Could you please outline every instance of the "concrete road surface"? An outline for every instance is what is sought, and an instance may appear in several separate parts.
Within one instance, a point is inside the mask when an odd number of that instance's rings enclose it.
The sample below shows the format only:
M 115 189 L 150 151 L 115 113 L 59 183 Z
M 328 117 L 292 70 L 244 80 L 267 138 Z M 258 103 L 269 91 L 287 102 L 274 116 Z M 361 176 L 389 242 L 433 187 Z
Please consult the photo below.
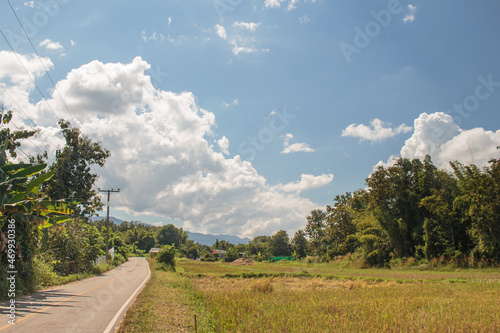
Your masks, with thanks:
M 105 332 L 113 332 L 119 323 L 128 307 L 150 277 L 150 271 L 147 261 L 143 258 L 129 258 L 129 260 L 115 269 L 101 275 L 70 284 L 38 292 L 29 296 L 18 298 L 15 303 L 15 325 L 8 324 L 8 303 L 2 302 L 1 306 L 2 312 L 0 319 L 0 332 L 56 333 L 61 332 L 69 332 L 73 333 L 82 332 L 96 333 Z

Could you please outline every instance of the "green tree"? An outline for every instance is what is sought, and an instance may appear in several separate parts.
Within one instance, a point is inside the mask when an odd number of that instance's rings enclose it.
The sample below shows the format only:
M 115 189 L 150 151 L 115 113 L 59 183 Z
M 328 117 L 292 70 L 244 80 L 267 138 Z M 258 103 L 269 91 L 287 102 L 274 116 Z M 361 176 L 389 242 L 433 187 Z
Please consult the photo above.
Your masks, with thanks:
M 317 254 L 322 254 L 327 246 L 323 243 L 325 234 L 326 218 L 327 214 L 320 209 L 311 211 L 311 215 L 307 217 L 307 223 L 305 228 L 305 232 L 309 239 L 309 246 L 310 250 L 308 252 Z
M 159 228 L 156 233 L 156 240 L 158 244 L 165 245 L 174 245 L 178 249 L 180 249 L 182 244 L 184 244 L 188 238 L 188 233 L 181 228 L 176 228 L 173 224 L 169 224 Z
M 289 237 L 286 231 L 282 230 L 281 230 L 274 234 L 271 238 L 270 246 L 271 254 L 274 256 L 290 256 L 292 251 L 291 250 L 290 242 Z
M 91 172 L 91 166 L 96 165 L 103 167 L 107 158 L 110 156 L 110 152 L 99 143 L 93 142 L 86 136 L 82 134 L 78 128 L 72 128 L 70 123 L 64 120 L 60 120 L 59 124 L 66 142 L 65 147 L 61 150 L 56 151 L 56 155 L 55 162 L 50 166 L 50 170 L 55 173 L 54 177 L 48 182 L 45 191 L 50 197 L 55 199 L 70 198 L 78 199 L 80 203 L 75 212 L 82 216 L 91 216 L 102 209 L 103 205 L 101 201 L 93 187 L 98 175 Z
M 462 223 L 470 223 L 468 230 L 473 245 L 472 254 L 475 259 L 489 259 L 499 262 L 500 258 L 500 159 L 491 159 L 488 166 L 482 171 L 475 165 L 465 166 L 457 162 L 451 164 L 457 177 L 460 194 L 454 201 L 454 206 L 461 208 Z
M 308 241 L 307 241 L 305 232 L 303 230 L 299 229 L 295 234 L 293 240 L 292 238 L 291 245 L 292 249 L 296 254 L 299 258 L 303 258 L 307 256 L 307 251 Z
M 340 255 L 344 255 L 354 251 L 356 246 L 356 239 L 354 235 L 356 232 L 356 227 L 354 220 L 356 217 L 356 212 L 352 206 L 353 202 L 353 195 L 349 192 L 344 195 L 337 195 L 334 199 L 334 207 L 327 206 L 327 212 L 325 232 L 325 241 L 328 245 L 328 249 L 327 253 L 330 258 Z
M 269 236 L 255 236 L 254 239 L 250 241 L 247 247 L 248 249 L 249 254 L 254 255 L 256 255 L 260 253 L 262 256 L 267 256 L 267 258 L 270 254 L 270 247 L 271 237 Z
M 5 149 L 9 154 L 12 158 L 16 158 L 17 154 L 16 149 L 20 147 L 22 143 L 18 140 L 28 139 L 38 133 L 38 130 L 19 130 L 13 131 L 8 127 L 4 127 L 0 129 L 0 142 L 5 142 L 6 139 L 8 143 Z M 0 111 L 0 124 L 9 124 L 12 118 L 13 114 L 12 110 L 6 111 L 2 107 Z

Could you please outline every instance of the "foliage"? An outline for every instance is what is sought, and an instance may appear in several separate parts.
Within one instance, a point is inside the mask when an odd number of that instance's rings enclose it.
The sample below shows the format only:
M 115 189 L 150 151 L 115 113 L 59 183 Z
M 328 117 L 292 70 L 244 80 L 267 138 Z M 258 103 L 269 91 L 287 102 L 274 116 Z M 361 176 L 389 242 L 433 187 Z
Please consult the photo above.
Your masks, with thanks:
M 53 257 L 53 265 L 54 271 L 63 276 L 91 271 L 95 261 L 99 256 L 104 254 L 104 241 L 102 236 L 97 228 L 81 219 L 73 219 L 65 223 L 63 227 L 55 228 L 51 229 L 49 233 L 49 241 L 45 250 Z
M 270 246 L 270 250 L 272 255 L 275 256 L 290 256 L 292 252 L 291 246 L 290 245 L 290 241 L 287 232 L 283 230 L 280 230 L 275 234 L 271 237 Z
M 166 245 L 164 245 L 156 257 L 156 262 L 162 266 L 162 267 L 166 267 L 171 270 L 175 271 L 175 267 L 176 265 L 175 261 L 176 249 L 174 246 Z
M 224 261 L 227 262 L 231 262 L 239 258 L 239 253 L 235 246 L 228 248 L 227 251 L 224 256 Z
M 182 230 L 182 228 L 176 228 L 173 224 L 169 224 L 159 228 L 156 232 L 156 240 L 158 244 L 163 245 L 174 245 L 178 249 L 180 249 L 181 245 L 186 241 L 188 237 L 188 233 Z
M 38 240 L 38 229 L 47 228 L 55 224 L 63 222 L 69 218 L 67 215 L 73 213 L 69 203 L 63 200 L 55 201 L 44 197 L 40 191 L 42 184 L 53 176 L 51 172 L 43 173 L 47 165 L 21 164 L 8 163 L 6 152 L 10 142 L 6 140 L 0 149 L 0 245 L 1 249 L 0 256 L 1 275 L 0 288 L 3 292 L 7 289 L 5 272 L 14 269 L 18 272 L 16 276 L 16 291 L 18 295 L 33 291 L 36 286 L 34 276 L 33 259 L 36 253 Z M 13 232 L 15 244 L 7 241 L 8 235 Z M 7 295 L 6 291 L 1 295 Z
M 295 235 L 291 242 L 291 247 L 294 252 L 294 257 L 297 258 L 302 258 L 306 257 L 307 253 L 307 250 L 308 242 L 305 236 L 305 232 L 302 230 L 298 230 L 295 234 Z
M 307 220 L 305 232 L 309 239 L 308 253 L 317 255 L 324 260 L 331 260 L 339 256 L 355 252 L 365 266 L 384 266 L 411 258 L 415 261 L 423 260 L 432 261 L 436 259 L 476 266 L 480 262 L 488 261 L 492 264 L 500 262 L 500 187 L 500 159 L 491 159 L 488 166 L 481 169 L 474 165 L 465 166 L 457 162 L 450 163 L 454 173 L 441 170 L 434 166 L 428 155 L 424 160 L 399 158 L 391 167 L 378 167 L 366 181 L 368 189 L 334 197 L 334 207 L 326 206 L 325 210 L 313 210 Z
M 65 147 L 61 150 L 57 150 L 56 155 L 55 162 L 50 166 L 50 170 L 54 172 L 54 176 L 47 184 L 44 189 L 49 196 L 54 199 L 69 198 L 77 199 L 81 204 L 76 208 L 76 213 L 82 216 L 91 216 L 102 209 L 103 205 L 101 201 L 93 187 L 98 175 L 91 172 L 91 166 L 96 165 L 103 167 L 107 158 L 110 156 L 110 152 L 104 148 L 99 143 L 93 142 L 86 136 L 82 134 L 78 128 L 72 128 L 70 123 L 60 119 L 59 124 L 66 142 Z

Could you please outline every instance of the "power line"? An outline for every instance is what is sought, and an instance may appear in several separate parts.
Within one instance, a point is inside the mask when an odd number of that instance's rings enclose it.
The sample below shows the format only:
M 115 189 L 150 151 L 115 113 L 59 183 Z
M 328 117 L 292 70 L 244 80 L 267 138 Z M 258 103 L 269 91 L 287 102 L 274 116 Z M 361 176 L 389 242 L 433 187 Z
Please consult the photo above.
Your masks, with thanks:
M 68 113 L 70 114 L 71 118 L 77 122 L 73 115 L 70 111 L 66 103 L 62 97 L 53 80 L 44 64 L 41 59 L 41 58 L 36 49 L 25 29 L 18 16 L 10 2 L 10 0 L 7 0 L 8 3 L 18 22 L 27 38 L 33 49 L 46 73 L 55 89 L 59 96 Z
M 55 83 L 49 73 L 47 69 L 35 47 L 31 39 L 27 33 L 16 12 L 10 2 L 10 0 L 7 0 L 8 3 L 19 24 L 33 49 L 45 72 L 49 78 L 53 86 L 68 113 L 75 122 L 75 126 L 79 129 L 78 122 L 69 109 L 65 101 L 59 91 Z M 10 43 L 7 39 L 5 35 L 0 31 L 9 46 L 16 56 L 18 60 L 21 64 L 32 81 L 42 97 L 49 107 L 57 120 L 59 119 L 55 112 L 44 96 L 36 83 L 29 73 Z M 107 172 L 105 169 L 102 169 L 106 176 L 114 185 L 118 187 L 117 183 L 113 179 Z M 27 117 L 33 122 L 31 118 Z
M 24 64 L 19 57 L 16 51 L 15 51 L 10 43 L 2 31 L 0 29 L 0 32 L 11 49 L 20 63 L 24 69 L 26 73 L 33 83 L 35 87 L 40 94 L 42 98 L 46 103 L 47 104 L 54 115 L 56 119 L 60 119 L 56 114 L 51 105 L 49 104 L 41 90 L 38 86 L 35 81 L 31 76 Z

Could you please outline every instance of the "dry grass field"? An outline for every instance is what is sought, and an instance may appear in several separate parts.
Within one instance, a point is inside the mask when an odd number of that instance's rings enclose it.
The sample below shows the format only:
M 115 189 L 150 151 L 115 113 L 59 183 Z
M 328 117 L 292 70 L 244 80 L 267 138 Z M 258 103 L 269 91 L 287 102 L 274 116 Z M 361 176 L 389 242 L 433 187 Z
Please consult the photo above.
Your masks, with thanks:
M 178 264 L 177 273 L 157 271 L 156 275 L 164 278 L 156 278 L 149 283 L 156 286 L 144 302 L 149 308 L 164 307 L 164 313 L 160 312 L 154 315 L 154 319 L 172 324 L 172 328 L 162 327 L 163 331 L 194 331 L 194 314 L 198 315 L 198 332 L 500 332 L 500 273 L 498 269 L 477 270 L 427 271 L 404 269 L 352 269 L 340 268 L 332 264 L 278 263 L 258 263 L 252 266 L 235 266 L 225 263 L 210 263 L 181 260 Z M 147 323 L 148 315 L 130 317 L 141 312 L 141 306 L 138 302 L 127 315 L 121 332 L 133 332 L 125 326 L 133 323 L 144 332 L 160 332 Z M 169 307 L 184 309 L 184 321 L 178 320 Z M 148 293 L 148 286 L 142 294 Z

